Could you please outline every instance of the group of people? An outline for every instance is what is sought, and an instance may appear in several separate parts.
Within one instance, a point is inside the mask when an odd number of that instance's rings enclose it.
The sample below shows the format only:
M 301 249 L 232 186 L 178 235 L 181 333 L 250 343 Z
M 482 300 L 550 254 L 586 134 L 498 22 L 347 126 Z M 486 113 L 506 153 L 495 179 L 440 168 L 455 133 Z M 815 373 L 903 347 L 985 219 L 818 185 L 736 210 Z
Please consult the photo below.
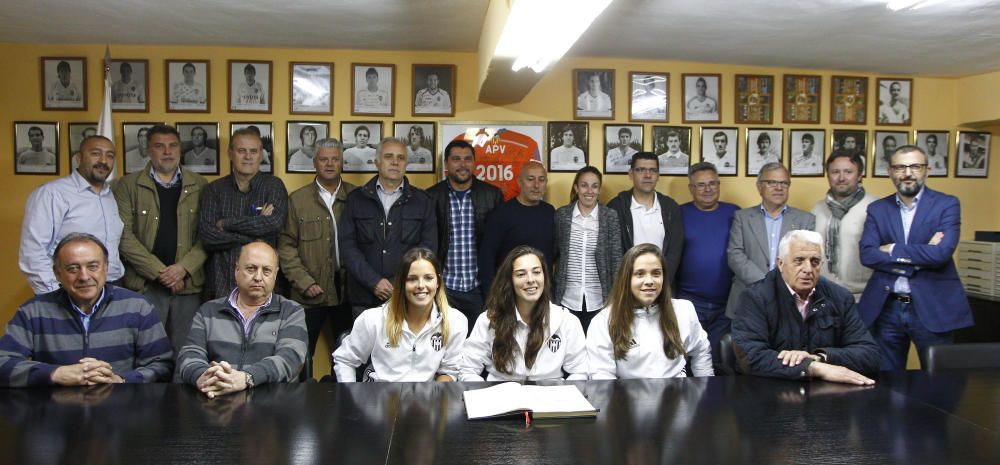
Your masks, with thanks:
M 682 205 L 657 190 L 660 158 L 648 151 L 633 154 L 627 171 L 633 186 L 601 205 L 602 171 L 589 165 L 576 172 L 570 203 L 557 209 L 545 201 L 548 174 L 542 164 L 528 161 L 517 174 L 517 196 L 504 202 L 499 189 L 474 177 L 475 149 L 464 140 L 451 141 L 444 150 L 446 178 L 425 191 L 407 180 L 407 140 L 381 139 L 374 160 L 377 174 L 360 187 L 341 179 L 345 151 L 340 141 L 330 138 L 314 142 L 315 181 L 289 194 L 280 178 L 261 172 L 262 143 L 258 132 L 237 129 L 228 145 L 232 173 L 210 183 L 181 165 L 180 136 L 174 127 L 158 124 L 147 131 L 148 165 L 110 185 L 106 182 L 116 158 L 114 143 L 98 135 L 82 141 L 77 168 L 69 176 L 37 187 L 26 204 L 19 264 L 37 295 L 20 307 L 0 341 L 0 384 L 9 386 L 166 381 L 186 382 L 212 397 L 269 383 L 312 377 L 311 360 L 319 334 L 348 332 L 332 355 L 338 381 L 520 380 L 706 376 L 721 370 L 720 340 L 730 332 L 739 372 L 794 379 L 811 377 L 857 384 L 873 384 L 869 376 L 880 369 L 903 369 L 911 339 L 923 356 L 928 346 L 951 342 L 955 329 L 973 324 L 951 256 L 959 240 L 959 200 L 926 187 L 927 155 L 916 146 L 899 146 L 888 169 L 898 192 L 879 200 L 864 191 L 862 153 L 838 149 L 826 161 L 830 190 L 810 213 L 787 206 L 791 180 L 783 164 L 766 163 L 755 182 L 762 202 L 746 209 L 720 200 L 721 185 L 716 166 L 706 161 L 689 167 L 691 201 Z

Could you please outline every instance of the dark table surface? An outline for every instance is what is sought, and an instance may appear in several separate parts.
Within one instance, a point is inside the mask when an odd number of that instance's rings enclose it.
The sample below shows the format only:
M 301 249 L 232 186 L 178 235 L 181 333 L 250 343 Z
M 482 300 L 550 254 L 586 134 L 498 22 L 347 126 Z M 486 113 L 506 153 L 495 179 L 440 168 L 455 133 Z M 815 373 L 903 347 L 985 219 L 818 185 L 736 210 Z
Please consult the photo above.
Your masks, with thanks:
M 601 411 L 596 419 L 540 420 L 527 428 L 522 420 L 466 421 L 462 390 L 486 385 L 453 383 L 326 384 L 315 383 L 268 386 L 210 401 L 188 386 L 166 384 L 83 388 L 0 389 L 0 462 L 17 464 L 80 463 L 140 464 L 203 463 L 235 464 L 388 463 L 545 463 L 587 464 L 724 463 L 981 464 L 1000 463 L 1000 371 L 922 372 L 881 373 L 875 387 L 857 388 L 822 382 L 795 382 L 743 376 L 660 380 L 595 381 L 575 383 Z

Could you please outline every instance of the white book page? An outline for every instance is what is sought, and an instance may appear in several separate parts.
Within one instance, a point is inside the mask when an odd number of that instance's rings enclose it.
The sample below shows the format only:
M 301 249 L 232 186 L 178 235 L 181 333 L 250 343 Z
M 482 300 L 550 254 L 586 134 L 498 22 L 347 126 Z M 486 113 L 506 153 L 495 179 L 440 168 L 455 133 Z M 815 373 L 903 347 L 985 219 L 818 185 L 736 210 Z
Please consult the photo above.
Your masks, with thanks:
M 595 411 L 595 409 L 587 400 L 576 386 L 572 385 L 546 386 L 526 385 L 521 387 L 524 398 L 528 404 L 528 408 L 536 413 L 545 413 L 549 412 L 556 413 L 583 412 Z
M 484 418 L 507 413 L 529 409 L 527 403 L 522 396 L 522 386 L 515 382 L 508 382 L 486 388 L 466 391 L 463 394 L 466 406 L 468 419 Z

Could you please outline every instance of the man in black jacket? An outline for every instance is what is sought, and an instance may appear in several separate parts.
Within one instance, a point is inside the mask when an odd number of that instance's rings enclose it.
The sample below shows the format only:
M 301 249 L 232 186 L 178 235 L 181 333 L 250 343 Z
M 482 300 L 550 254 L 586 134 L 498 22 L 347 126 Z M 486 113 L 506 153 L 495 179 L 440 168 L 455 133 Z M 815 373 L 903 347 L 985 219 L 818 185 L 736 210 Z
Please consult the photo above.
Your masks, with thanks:
M 483 290 L 478 279 L 478 269 L 477 251 L 483 235 L 485 221 L 490 212 L 504 201 L 499 188 L 479 180 L 474 176 L 475 156 L 474 148 L 465 140 L 454 140 L 447 145 L 444 152 L 447 178 L 428 189 L 427 193 L 434 203 L 437 219 L 438 245 L 438 258 L 444 267 L 444 279 L 445 291 L 450 305 L 460 310 L 467 317 L 470 331 L 483 307 Z

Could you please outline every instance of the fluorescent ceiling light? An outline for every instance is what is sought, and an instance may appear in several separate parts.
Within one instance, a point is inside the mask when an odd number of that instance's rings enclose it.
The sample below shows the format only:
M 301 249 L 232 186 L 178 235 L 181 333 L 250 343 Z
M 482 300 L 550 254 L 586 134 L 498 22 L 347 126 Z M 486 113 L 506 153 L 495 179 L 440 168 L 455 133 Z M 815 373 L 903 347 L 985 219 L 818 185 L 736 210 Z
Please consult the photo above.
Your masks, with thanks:
M 940 3 L 944 0 L 891 0 L 887 2 L 887 8 L 894 11 L 897 11 L 905 9 L 918 9 L 938 3 Z
M 549 64 L 560 59 L 612 0 L 512 0 L 511 10 L 498 42 L 496 56 L 516 58 L 511 69 L 518 71 L 525 67 L 530 67 L 536 72 L 542 72 Z

